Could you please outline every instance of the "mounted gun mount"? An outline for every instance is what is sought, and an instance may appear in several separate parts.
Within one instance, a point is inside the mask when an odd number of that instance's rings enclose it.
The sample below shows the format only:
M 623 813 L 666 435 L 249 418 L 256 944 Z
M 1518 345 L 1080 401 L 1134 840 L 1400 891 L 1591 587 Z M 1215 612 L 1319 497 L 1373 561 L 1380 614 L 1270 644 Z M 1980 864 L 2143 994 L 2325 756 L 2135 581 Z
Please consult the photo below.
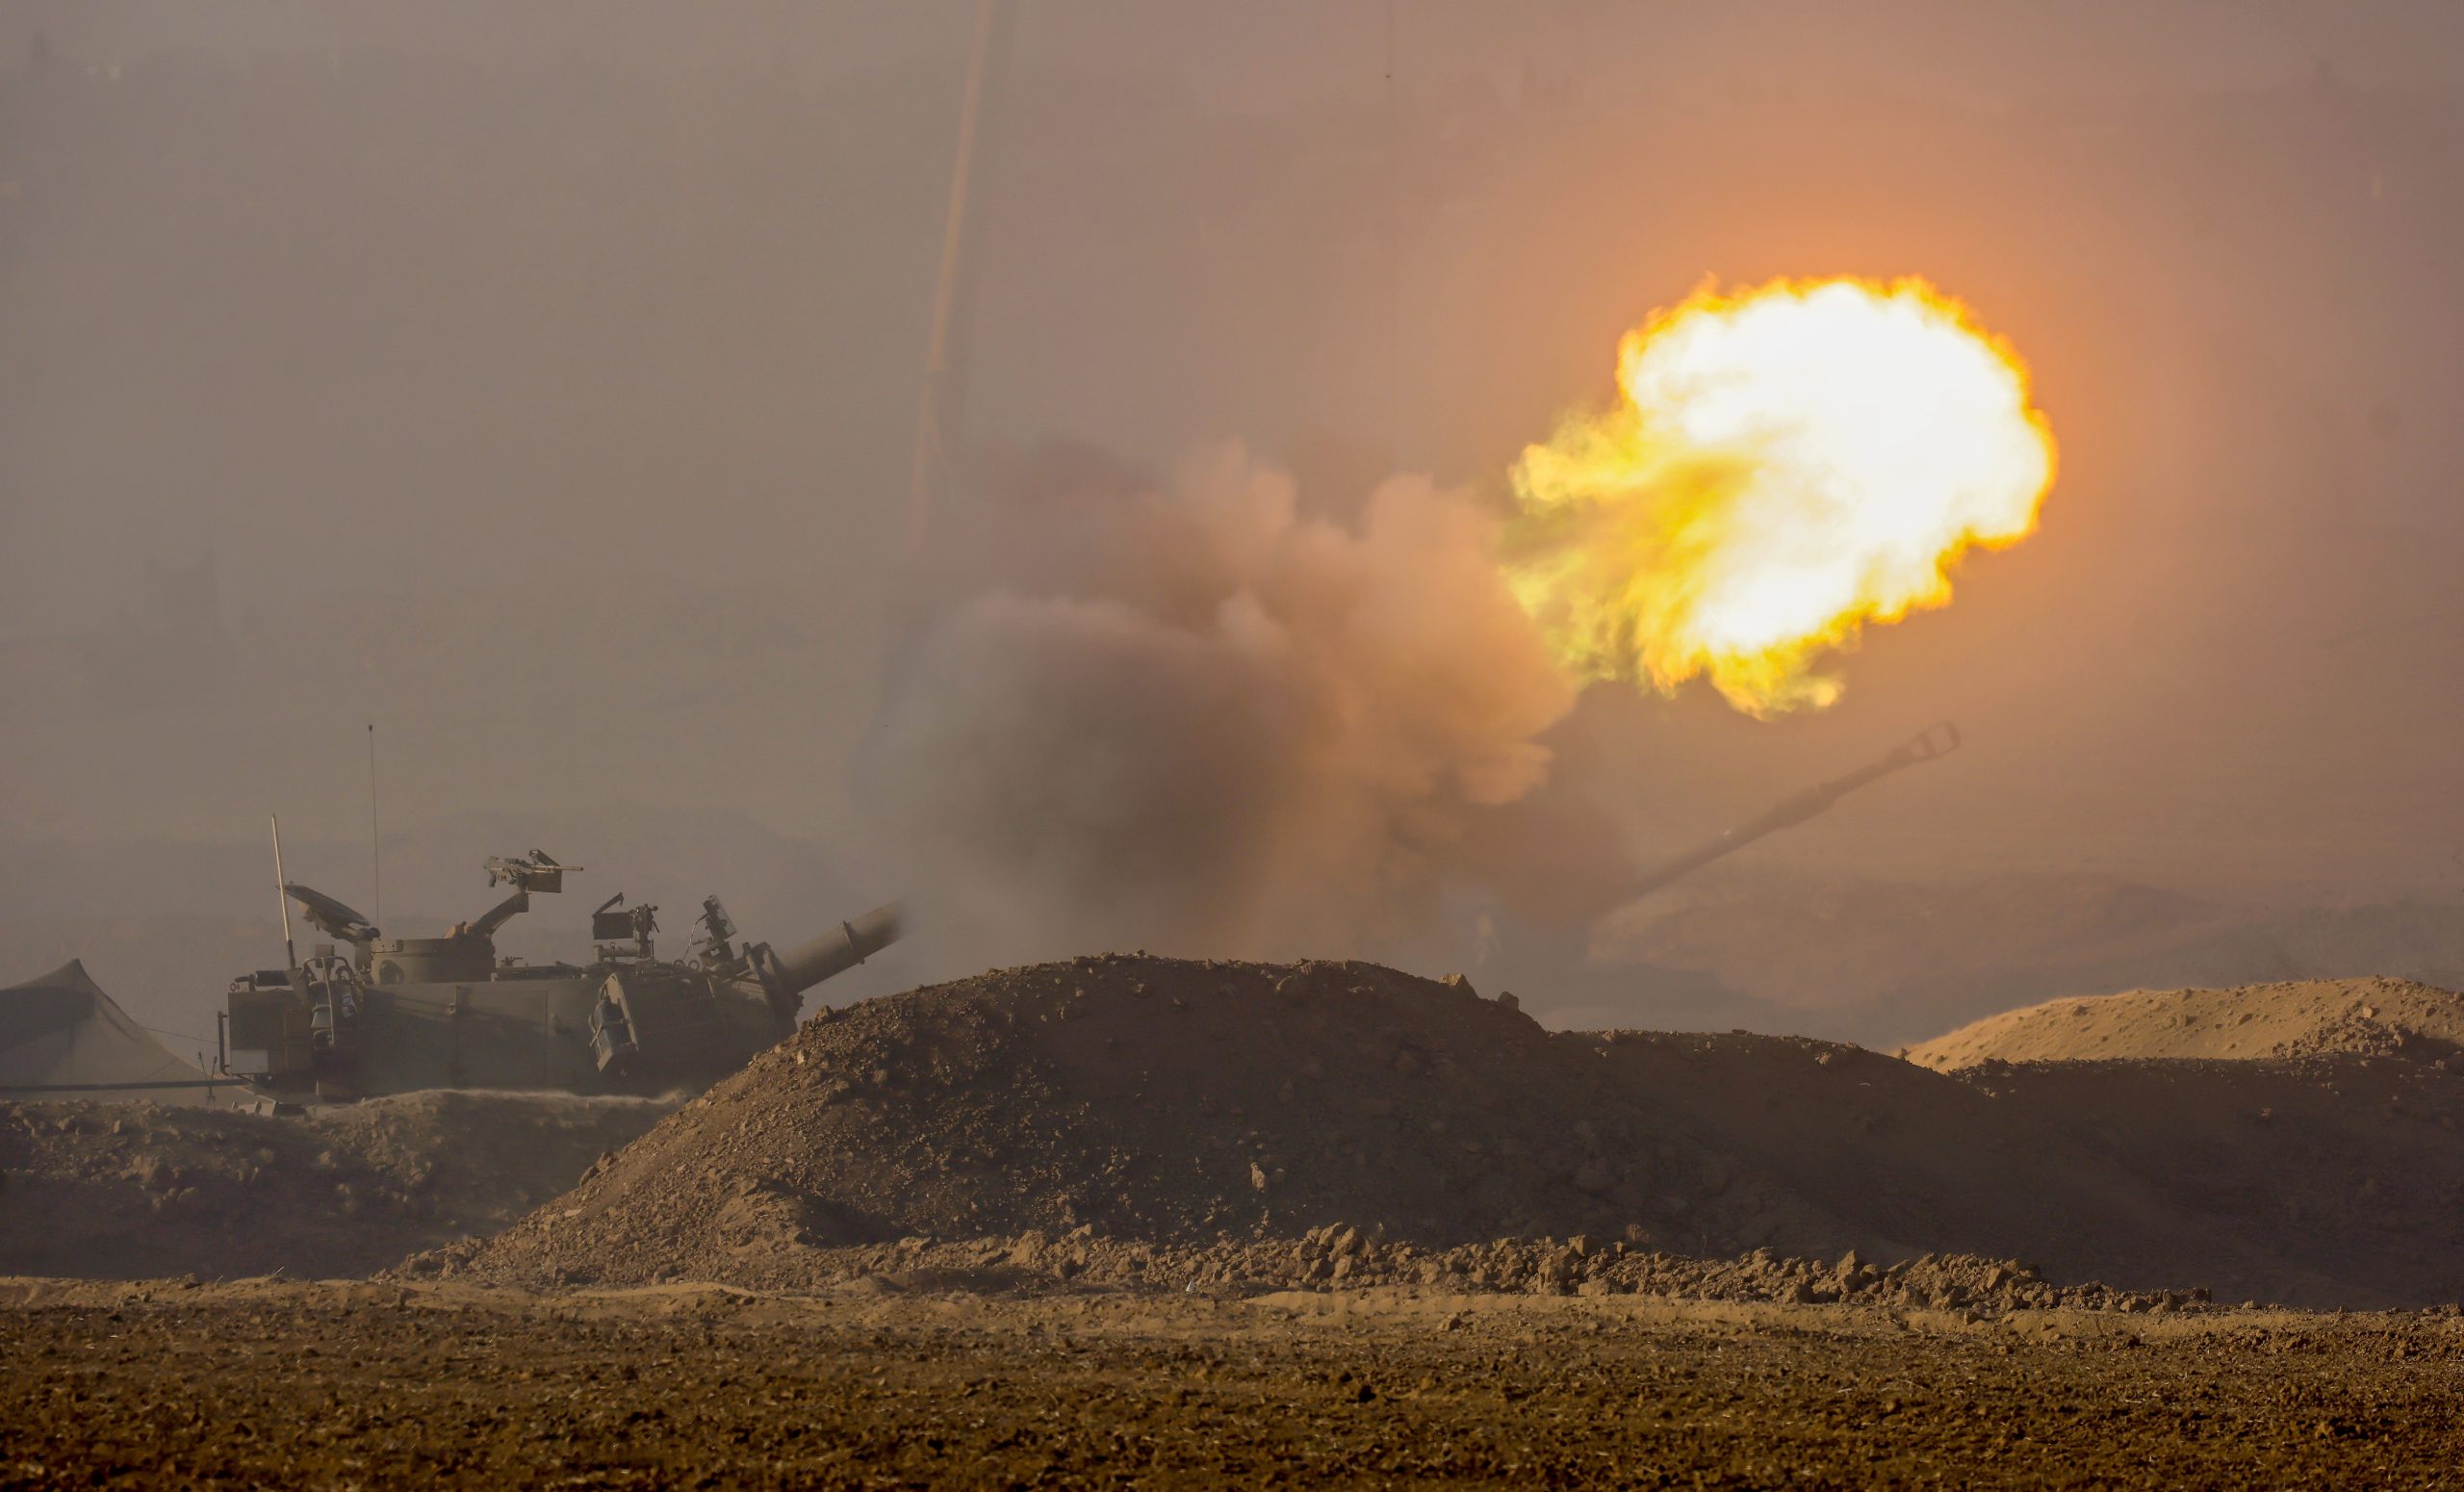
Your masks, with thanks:
M 1646 870 L 1630 887 L 1629 896 L 1638 897 L 1649 894 L 1764 836 L 1801 824 L 1826 811 L 1846 795 L 1877 780 L 1957 750 L 1963 741 L 1957 727 L 1946 720 L 1930 727 L 1866 766 L 1822 783 L 1788 797 L 1759 816 Z
M 292 967 L 241 975 L 230 983 L 220 1025 L 220 1070 L 280 1103 L 346 1099 L 432 1088 L 546 1089 L 586 1093 L 653 1093 L 707 1086 L 794 1029 L 805 990 L 861 963 L 900 938 L 901 909 L 886 905 L 781 954 L 766 943 L 735 944 L 735 929 L 715 898 L 706 899 L 694 963 L 656 957 L 657 908 L 614 895 L 592 912 L 590 963 L 531 965 L 497 954 L 493 936 L 538 893 L 561 892 L 564 875 L 581 871 L 534 849 L 527 857 L 491 857 L 484 862 L 491 885 L 512 885 L 513 892 L 477 917 L 435 938 L 389 939 L 370 920 L 332 896 L 292 882 L 282 887 L 314 926 L 332 939 Z

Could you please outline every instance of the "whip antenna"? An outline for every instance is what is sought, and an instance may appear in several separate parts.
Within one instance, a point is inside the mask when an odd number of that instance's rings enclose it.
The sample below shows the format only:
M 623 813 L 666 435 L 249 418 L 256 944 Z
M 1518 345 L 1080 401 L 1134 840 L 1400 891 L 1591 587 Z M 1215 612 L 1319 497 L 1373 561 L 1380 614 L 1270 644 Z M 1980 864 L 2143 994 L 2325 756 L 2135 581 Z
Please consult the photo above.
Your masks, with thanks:
M 283 929 L 287 967 L 295 970 L 297 963 L 289 912 L 289 898 L 286 874 L 284 873 L 277 814 L 269 813 L 276 873 L 278 906 Z
M 381 895 L 381 843 L 378 827 L 376 754 L 374 728 L 372 720 L 367 727 L 371 836 L 372 920 L 381 927 L 383 918 Z

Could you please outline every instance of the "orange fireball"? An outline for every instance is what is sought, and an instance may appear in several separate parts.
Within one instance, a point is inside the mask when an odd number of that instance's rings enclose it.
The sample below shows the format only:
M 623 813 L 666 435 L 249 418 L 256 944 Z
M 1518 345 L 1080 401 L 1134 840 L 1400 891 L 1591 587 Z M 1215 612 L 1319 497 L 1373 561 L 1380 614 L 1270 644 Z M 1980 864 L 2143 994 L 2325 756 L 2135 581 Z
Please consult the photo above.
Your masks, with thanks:
M 1758 716 L 1832 704 L 1843 686 L 1818 667 L 1825 653 L 1852 642 L 1862 628 L 1949 602 L 1952 567 L 1967 549 L 2006 547 L 2032 532 L 2056 462 L 2048 424 L 2030 400 L 2027 371 L 2010 346 L 1981 329 L 1965 307 L 1920 279 L 1780 281 L 1731 296 L 1707 288 L 1628 334 L 1620 347 L 1617 407 L 1570 419 L 1551 442 L 1527 448 L 1512 475 L 1519 511 L 1510 542 L 1509 581 L 1562 662 L 1585 678 L 1630 678 L 1664 690 L 1704 676 L 1737 707 Z

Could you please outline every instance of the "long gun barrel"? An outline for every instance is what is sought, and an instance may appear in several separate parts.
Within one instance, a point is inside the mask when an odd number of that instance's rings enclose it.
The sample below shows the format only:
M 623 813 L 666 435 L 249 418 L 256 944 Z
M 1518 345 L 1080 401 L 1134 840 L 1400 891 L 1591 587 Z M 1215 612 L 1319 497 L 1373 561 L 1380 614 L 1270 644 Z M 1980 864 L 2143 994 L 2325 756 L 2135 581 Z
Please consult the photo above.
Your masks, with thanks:
M 891 902 L 783 953 L 774 953 L 763 944 L 754 955 L 755 966 L 775 999 L 783 997 L 791 1004 L 804 990 L 859 965 L 899 939 L 904 930 L 904 906 Z
M 1933 725 L 1872 763 L 1790 796 L 1758 817 L 1690 850 L 1671 858 L 1644 872 L 1629 890 L 1633 897 L 1648 894 L 1768 835 L 1795 826 L 1821 814 L 1849 793 L 1879 779 L 1958 749 L 1963 739 L 1955 725 L 1946 721 Z

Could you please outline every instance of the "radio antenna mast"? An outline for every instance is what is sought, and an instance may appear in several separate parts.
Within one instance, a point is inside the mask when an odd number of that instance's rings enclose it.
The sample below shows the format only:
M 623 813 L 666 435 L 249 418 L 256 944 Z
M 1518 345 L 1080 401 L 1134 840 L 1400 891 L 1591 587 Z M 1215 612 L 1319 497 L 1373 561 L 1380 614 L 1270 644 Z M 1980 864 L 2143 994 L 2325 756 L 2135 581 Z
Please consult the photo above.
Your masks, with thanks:
M 298 967 L 289 912 L 289 895 L 287 889 L 287 878 L 284 871 L 277 815 L 270 814 L 277 885 L 277 901 L 283 929 L 287 968 L 295 970 Z
M 373 722 L 367 725 L 372 868 L 372 899 L 373 919 L 377 925 L 382 926 L 381 875 L 381 843 L 378 827 L 376 748 Z
M 980 0 L 966 77 L 921 396 L 907 517 L 906 553 L 911 561 L 925 553 L 937 509 L 946 495 L 951 460 L 962 447 L 981 209 L 971 205 L 987 164 L 988 127 L 997 111 L 1016 13 L 1016 0 Z

